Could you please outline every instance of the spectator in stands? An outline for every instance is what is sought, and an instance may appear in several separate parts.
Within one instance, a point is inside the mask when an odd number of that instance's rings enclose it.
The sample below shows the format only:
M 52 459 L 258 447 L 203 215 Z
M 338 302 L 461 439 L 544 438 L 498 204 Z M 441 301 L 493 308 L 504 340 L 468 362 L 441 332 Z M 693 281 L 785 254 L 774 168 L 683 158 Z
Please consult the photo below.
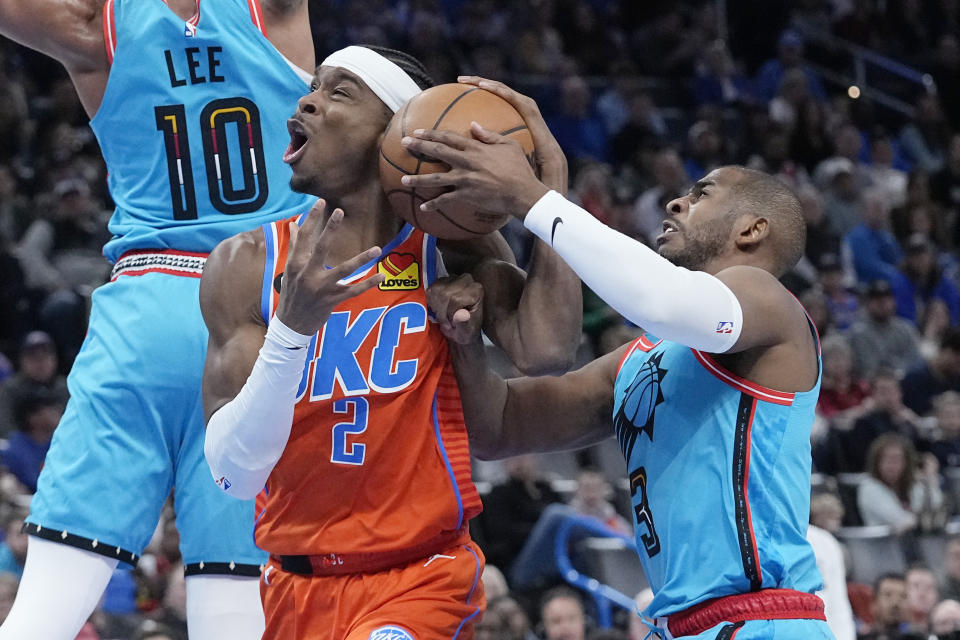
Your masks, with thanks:
M 950 139 L 947 158 L 945 165 L 939 172 L 933 174 L 930 179 L 930 188 L 933 199 L 942 206 L 953 211 L 960 211 L 960 134 L 954 134 Z
M 22 398 L 39 391 L 48 392 L 65 404 L 68 398 L 68 392 L 65 378 L 58 371 L 58 359 L 56 347 L 50 335 L 42 331 L 32 331 L 21 341 L 18 371 L 14 376 L 0 383 L 0 437 L 6 437 L 16 426 L 15 411 Z
M 601 162 L 606 162 L 608 158 L 608 137 L 604 123 L 594 111 L 590 88 L 581 76 L 572 76 L 564 79 L 560 85 L 560 112 L 546 117 L 550 129 L 570 160 L 590 159 Z
M 864 161 L 865 138 L 856 125 L 849 121 L 837 123 L 831 130 L 832 136 L 831 140 L 833 155 L 819 164 L 814 171 L 814 180 L 819 187 L 825 188 L 830 182 L 835 172 L 839 169 L 848 169 L 853 179 L 854 187 L 859 191 L 872 185 L 871 168 Z
M 653 160 L 652 172 L 655 183 L 649 189 L 645 190 L 635 202 L 633 220 L 638 232 L 646 242 L 652 244 L 653 240 L 663 232 L 663 222 L 666 216 L 666 204 L 687 191 L 689 187 L 690 180 L 684 169 L 683 163 L 678 153 L 671 146 L 658 151 Z
M 853 352 L 848 339 L 842 336 L 835 335 L 824 338 L 821 345 L 822 374 L 821 391 L 818 403 L 818 411 L 820 415 L 833 421 L 838 428 L 850 428 L 855 420 L 867 410 L 860 405 L 870 396 L 869 384 L 855 374 L 853 366 Z
M 926 416 L 932 411 L 932 399 L 946 391 L 960 391 L 960 328 L 954 327 L 946 330 L 941 338 L 938 351 L 931 361 L 918 363 L 906 373 L 901 383 L 901 387 L 905 404 L 919 415 Z
M 849 337 L 854 357 L 854 366 L 859 375 L 866 378 L 871 378 L 880 367 L 890 368 L 899 375 L 913 367 L 920 361 L 919 342 L 919 335 L 916 328 L 907 321 L 896 316 L 896 303 L 890 283 L 884 280 L 875 280 L 870 283 L 865 292 L 865 315 L 852 326 Z
M 501 616 L 497 610 L 488 606 L 474 626 L 474 640 L 503 640 L 505 624 Z
M 928 307 L 932 305 L 943 305 L 948 312 L 950 325 L 960 325 L 960 291 L 954 283 L 945 277 L 937 262 L 937 254 L 936 249 L 927 237 L 921 234 L 915 234 L 910 236 L 905 245 L 905 258 L 891 282 L 897 307 L 897 314 L 920 328 L 922 333 L 926 324 Z
M 946 391 L 933 399 L 936 438 L 928 445 L 929 451 L 936 456 L 941 468 L 952 467 L 960 467 L 960 393 L 953 391 Z
M 817 267 L 819 275 L 818 284 L 823 292 L 833 325 L 839 331 L 844 332 L 850 329 L 858 318 L 860 309 L 858 296 L 847 287 L 847 275 L 844 270 L 839 255 L 832 253 L 824 253 L 820 257 Z
M 956 600 L 960 600 L 960 537 L 953 537 L 947 543 L 944 555 L 944 578 L 941 584 L 940 592 L 942 597 Z
M 810 181 L 805 168 L 790 157 L 789 138 L 789 129 L 779 123 L 770 126 L 760 149 L 747 160 L 746 167 L 772 174 L 795 191 Z
M 27 534 L 21 531 L 27 513 L 18 510 L 12 510 L 7 516 L 3 526 L 4 538 L 0 545 L 0 573 L 12 574 L 19 580 L 22 576 L 26 555 L 28 538 Z
M 874 586 L 874 597 L 871 609 L 873 620 L 869 628 L 869 633 L 859 636 L 863 640 L 900 640 L 905 625 L 906 586 L 904 578 L 901 574 L 886 574 L 877 579 Z
M 509 478 L 503 483 L 494 487 L 485 501 L 484 521 L 494 523 L 487 546 L 484 550 L 488 562 L 499 567 L 510 567 L 545 509 L 550 505 L 561 501 L 559 496 L 542 475 L 536 457 L 531 454 L 506 460 L 504 465 Z
M 808 529 L 806 537 L 814 551 L 818 568 L 823 579 L 823 589 L 819 594 L 824 601 L 826 619 L 837 640 L 854 640 L 856 635 L 852 609 L 847 595 L 845 562 L 842 547 L 833 534 L 839 529 L 843 514 L 843 508 L 839 499 L 831 494 L 825 493 L 814 496 L 811 500 L 810 513 L 811 524 Z
M 877 369 L 871 381 L 871 395 L 868 401 L 869 410 L 855 421 L 853 428 L 844 438 L 844 449 L 848 467 L 842 470 L 850 472 L 862 472 L 866 470 L 867 462 L 866 452 L 873 441 L 885 434 L 899 434 L 909 441 L 915 441 L 921 428 L 919 417 L 903 404 L 901 392 L 897 376 L 892 370 L 882 367 Z
M 640 172 L 644 165 L 643 157 L 647 150 L 663 146 L 668 134 L 665 118 L 648 93 L 636 91 L 629 96 L 629 112 L 627 122 L 611 140 L 611 152 L 613 161 L 619 165 L 624 165 L 636 172 Z
M 937 97 L 933 95 L 925 94 L 918 99 L 916 105 L 916 115 L 913 121 L 907 124 L 900 132 L 899 143 L 907 159 L 916 168 L 931 174 L 940 171 L 945 165 L 947 154 L 946 147 L 950 139 L 950 131 Z
M 488 600 L 487 611 L 493 609 L 497 611 L 504 623 L 504 629 L 500 640 L 538 640 L 532 629 L 528 615 L 514 598 L 508 596 L 493 600 Z
M 586 634 L 586 617 L 583 603 L 578 593 L 569 587 L 561 586 L 550 590 L 546 593 L 541 601 L 540 614 L 544 640 L 585 640 Z
M 917 633 L 924 634 L 930 631 L 930 614 L 939 600 L 937 581 L 933 571 L 925 565 L 912 565 L 905 574 L 906 590 L 906 604 L 905 608 L 908 630 Z
M 826 94 L 818 75 L 814 71 L 804 64 L 804 44 L 802 36 L 794 30 L 786 30 L 780 35 L 777 45 L 778 57 L 765 62 L 758 72 L 755 81 L 755 92 L 758 100 L 765 103 L 772 100 L 781 84 L 786 71 L 793 68 L 798 68 L 802 70 L 806 78 L 810 94 L 820 101 L 825 100 Z
M 844 241 L 851 252 L 858 282 L 865 284 L 878 279 L 892 281 L 897 271 L 897 266 L 902 258 L 902 251 L 890 229 L 890 206 L 884 195 L 873 188 L 864 192 L 861 198 L 861 222 L 844 236 Z
M 877 438 L 870 446 L 867 456 L 868 475 L 858 486 L 857 501 L 864 524 L 868 526 L 877 525 L 889 526 L 896 535 L 916 529 L 921 523 L 931 527 L 937 520 L 944 503 L 944 497 L 939 484 L 938 468 L 934 456 L 927 455 L 922 459 L 923 467 L 918 466 L 917 455 L 913 445 L 900 435 L 886 434 Z
M 861 223 L 861 191 L 856 182 L 854 175 L 854 165 L 849 159 L 840 157 L 827 159 L 818 166 L 817 175 L 823 175 L 822 180 L 816 181 L 824 195 L 824 212 L 826 217 L 835 233 L 842 238 Z
M 870 164 L 864 168 L 864 172 L 871 185 L 886 195 L 891 207 L 899 207 L 905 202 L 908 179 L 908 175 L 903 169 L 905 165 L 896 157 L 892 141 L 890 137 L 885 130 L 879 129 L 874 131 L 870 144 Z
M 956 637 L 956 632 L 960 632 L 960 602 L 953 599 L 943 600 L 935 605 L 930 615 L 930 631 L 936 635 L 940 640 L 951 640 Z
M 818 287 L 812 287 L 797 295 L 798 299 L 806 310 L 809 316 L 816 327 L 821 339 L 833 333 L 835 329 L 825 295 Z M 788 289 L 792 290 L 788 285 Z
M 481 579 L 483 583 L 486 597 L 490 601 L 507 596 L 509 591 L 505 577 L 499 568 L 491 564 L 486 564 L 481 575 Z
M 632 534 L 633 528 L 616 510 L 610 501 L 613 494 L 613 490 L 609 483 L 599 472 L 590 469 L 581 471 L 577 479 L 577 489 L 569 504 L 578 514 L 595 518 L 610 528 L 628 535 Z
M 733 58 L 724 40 L 716 39 L 704 51 L 697 64 L 695 72 L 696 76 L 693 82 L 693 94 L 695 102 L 699 105 L 707 104 L 718 106 L 735 106 L 742 102 L 752 101 L 750 80 Z
M 712 122 L 707 120 L 699 120 L 690 127 L 687 134 L 687 152 L 684 161 L 684 168 L 688 176 L 702 176 L 725 163 L 724 141 L 720 132 Z
M 37 389 L 18 399 L 17 414 L 18 429 L 11 434 L 6 447 L 0 451 L 0 462 L 9 471 L 32 493 L 36 491 L 37 480 L 53 435 L 63 413 L 64 403 L 48 390 Z
M 770 102 L 768 108 L 771 121 L 782 128 L 786 132 L 791 131 L 795 126 L 800 113 L 811 99 L 807 83 L 807 78 L 802 69 L 794 68 L 787 70 L 784 74 L 776 95 Z
M 839 260 L 842 245 L 841 238 L 824 214 L 823 199 L 817 188 L 810 184 L 800 185 L 797 191 L 797 196 L 801 204 L 807 232 L 807 240 L 805 248 L 805 256 L 814 265 L 818 265 L 824 255 L 831 254 Z

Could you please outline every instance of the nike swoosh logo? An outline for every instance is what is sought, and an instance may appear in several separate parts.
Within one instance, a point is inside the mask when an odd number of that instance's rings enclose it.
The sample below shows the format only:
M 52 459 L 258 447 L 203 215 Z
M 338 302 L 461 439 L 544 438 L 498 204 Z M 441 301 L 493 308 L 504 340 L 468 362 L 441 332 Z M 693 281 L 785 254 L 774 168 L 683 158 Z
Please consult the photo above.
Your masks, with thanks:
M 556 217 L 552 223 L 551 238 L 551 245 L 555 244 L 554 243 L 554 238 L 556 230 L 559 225 L 563 223 L 562 217 Z

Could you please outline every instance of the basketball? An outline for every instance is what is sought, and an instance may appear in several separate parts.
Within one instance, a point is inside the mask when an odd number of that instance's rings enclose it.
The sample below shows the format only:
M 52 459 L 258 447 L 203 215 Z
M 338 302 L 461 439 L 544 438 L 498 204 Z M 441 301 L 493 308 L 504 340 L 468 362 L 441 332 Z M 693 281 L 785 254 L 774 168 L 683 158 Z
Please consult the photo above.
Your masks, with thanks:
M 419 205 L 441 194 L 443 190 L 406 187 L 400 183 L 403 176 L 447 171 L 450 167 L 441 161 L 410 152 L 401 146 L 402 137 L 417 129 L 440 129 L 471 137 L 470 125 L 472 121 L 519 142 L 532 165 L 534 148 L 532 138 L 521 116 L 510 104 L 492 92 L 469 85 L 453 83 L 435 86 L 413 97 L 392 118 L 381 145 L 379 162 L 381 183 L 394 212 L 409 223 L 435 237 L 450 240 L 470 239 L 496 231 L 506 223 L 509 216 L 503 213 L 478 210 L 465 203 L 452 203 L 436 211 L 426 212 L 420 210 Z

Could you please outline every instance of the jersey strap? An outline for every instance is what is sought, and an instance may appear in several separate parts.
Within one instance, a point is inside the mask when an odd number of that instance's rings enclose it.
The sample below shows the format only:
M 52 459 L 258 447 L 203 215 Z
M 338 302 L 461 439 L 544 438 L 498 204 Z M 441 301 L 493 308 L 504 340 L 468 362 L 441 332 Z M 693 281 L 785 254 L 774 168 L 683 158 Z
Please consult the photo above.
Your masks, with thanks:
M 108 63 L 112 66 L 116 45 L 116 28 L 114 10 L 114 0 L 107 0 L 104 4 L 102 14 L 102 21 L 104 37 L 104 41 Z
M 267 32 L 263 17 L 262 11 L 259 0 L 248 0 L 248 5 L 250 12 L 252 22 L 265 37 L 267 36 Z

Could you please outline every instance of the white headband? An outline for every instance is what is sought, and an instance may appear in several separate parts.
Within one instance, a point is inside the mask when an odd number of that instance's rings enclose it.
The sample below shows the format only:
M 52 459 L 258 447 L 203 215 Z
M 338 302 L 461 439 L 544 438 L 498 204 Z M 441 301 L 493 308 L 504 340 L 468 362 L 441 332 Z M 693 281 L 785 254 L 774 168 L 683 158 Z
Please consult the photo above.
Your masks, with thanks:
M 322 66 L 333 66 L 343 68 L 355 74 L 394 112 L 411 98 L 421 92 L 419 86 L 399 66 L 373 50 L 360 46 L 349 46 L 331 54 L 322 62 Z

